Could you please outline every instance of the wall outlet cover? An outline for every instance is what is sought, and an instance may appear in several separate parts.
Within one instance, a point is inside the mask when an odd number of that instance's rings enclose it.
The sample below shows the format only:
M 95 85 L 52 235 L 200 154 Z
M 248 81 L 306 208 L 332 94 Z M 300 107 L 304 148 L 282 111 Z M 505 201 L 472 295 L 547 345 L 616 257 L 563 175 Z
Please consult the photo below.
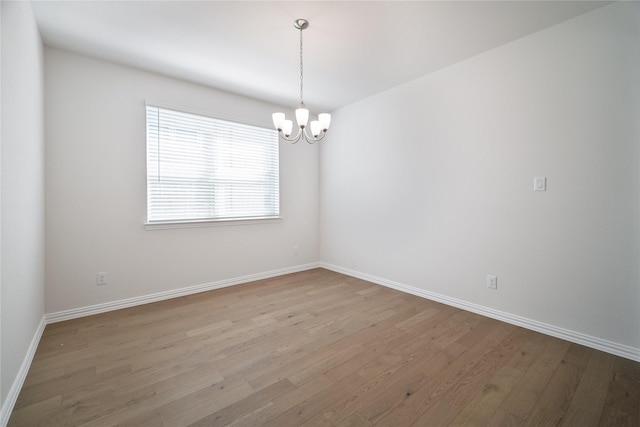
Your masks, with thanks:
M 100 286 L 102 285 L 106 285 L 107 283 L 107 273 L 105 272 L 100 272 L 96 274 L 96 284 Z
M 486 286 L 491 289 L 497 289 L 497 276 L 491 275 L 487 275 Z
M 541 191 L 546 191 L 546 177 L 535 177 L 534 180 L 534 191 L 538 192 Z

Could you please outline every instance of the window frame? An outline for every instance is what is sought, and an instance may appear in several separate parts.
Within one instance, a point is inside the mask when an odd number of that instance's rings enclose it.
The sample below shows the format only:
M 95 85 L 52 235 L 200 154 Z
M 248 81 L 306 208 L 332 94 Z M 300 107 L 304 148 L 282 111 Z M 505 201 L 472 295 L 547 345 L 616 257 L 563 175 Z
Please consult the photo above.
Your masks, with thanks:
M 281 221 L 280 186 L 280 146 L 276 131 L 270 126 L 243 121 L 211 113 L 169 104 L 147 100 L 144 105 L 145 145 L 145 212 L 144 229 L 149 230 L 219 226 L 230 226 L 275 223 Z M 204 218 L 153 220 L 149 221 L 149 204 L 150 200 L 149 179 L 149 135 L 148 114 L 147 110 L 149 107 L 172 111 L 185 114 L 203 117 L 238 125 L 255 127 L 274 132 L 276 146 L 277 198 L 277 214 L 272 216 L 222 217 L 218 218 Z

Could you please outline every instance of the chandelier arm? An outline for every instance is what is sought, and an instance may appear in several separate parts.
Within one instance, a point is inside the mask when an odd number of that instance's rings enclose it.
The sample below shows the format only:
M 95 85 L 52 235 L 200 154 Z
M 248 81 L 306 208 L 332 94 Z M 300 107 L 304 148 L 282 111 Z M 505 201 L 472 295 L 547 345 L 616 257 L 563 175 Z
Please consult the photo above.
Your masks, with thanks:
M 279 137 L 283 140 L 292 143 L 290 144 L 294 144 L 296 143 L 303 137 L 303 133 L 302 129 L 299 128 L 298 132 L 295 137 L 289 137 L 285 136 L 283 132 L 280 129 L 278 132 Z
M 310 144 L 314 144 L 314 143 L 322 140 L 326 136 L 326 132 L 324 130 L 320 133 L 318 137 L 312 137 L 314 136 L 308 134 L 307 130 L 303 130 L 303 136 L 306 141 Z

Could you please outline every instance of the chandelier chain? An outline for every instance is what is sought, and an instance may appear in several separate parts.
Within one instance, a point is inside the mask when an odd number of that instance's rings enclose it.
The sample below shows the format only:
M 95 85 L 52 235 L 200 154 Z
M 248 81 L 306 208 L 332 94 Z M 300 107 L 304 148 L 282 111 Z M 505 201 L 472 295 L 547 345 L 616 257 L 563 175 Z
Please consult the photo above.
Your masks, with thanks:
M 303 104 L 303 28 L 300 28 L 300 103 Z

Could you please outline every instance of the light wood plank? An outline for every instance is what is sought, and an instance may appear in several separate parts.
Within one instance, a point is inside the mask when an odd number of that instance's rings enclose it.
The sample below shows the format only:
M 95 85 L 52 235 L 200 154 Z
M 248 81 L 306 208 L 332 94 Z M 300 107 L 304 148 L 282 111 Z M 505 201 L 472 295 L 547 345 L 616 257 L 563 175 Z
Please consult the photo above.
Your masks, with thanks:
M 506 398 L 520 381 L 542 350 L 543 346 L 543 340 L 539 339 L 540 335 L 529 331 L 523 331 L 522 339 L 516 351 L 512 353 L 511 359 L 501 367 L 494 377 L 484 385 L 480 391 L 463 408 L 449 426 L 454 427 L 461 426 L 483 426 L 500 425 L 504 421 L 498 422 L 495 415 Z
M 621 426 L 637 426 L 636 422 L 639 417 L 640 408 L 640 371 L 637 367 L 638 363 L 617 357 L 614 362 L 613 373 L 613 377 L 610 381 L 600 422 L 600 426 L 608 426 L 612 425 Z

